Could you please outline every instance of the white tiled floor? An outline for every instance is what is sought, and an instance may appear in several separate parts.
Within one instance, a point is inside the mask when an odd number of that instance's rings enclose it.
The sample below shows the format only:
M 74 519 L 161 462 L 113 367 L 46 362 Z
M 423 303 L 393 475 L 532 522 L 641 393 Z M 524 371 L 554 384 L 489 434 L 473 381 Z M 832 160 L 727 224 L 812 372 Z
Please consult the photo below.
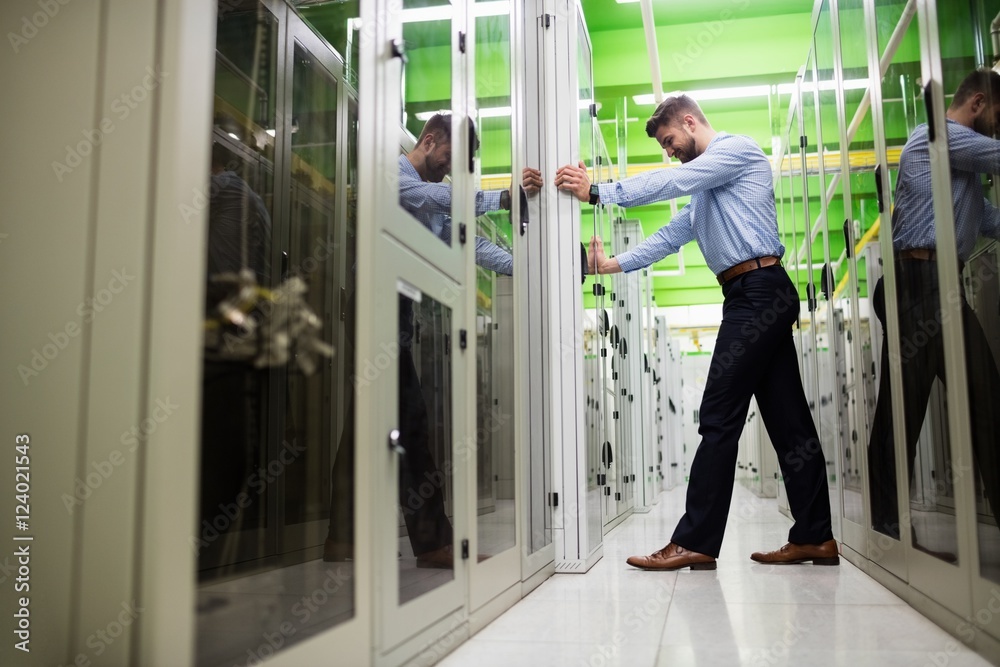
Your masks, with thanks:
M 650 514 L 632 516 L 604 538 L 604 557 L 586 574 L 556 574 L 440 663 L 443 667 L 532 665 L 541 667 L 686 666 L 711 667 L 793 665 L 797 667 L 849 666 L 969 667 L 989 664 L 842 558 L 840 567 L 757 565 L 748 559 L 751 551 L 776 549 L 785 542 L 790 522 L 777 512 L 775 501 L 759 499 L 737 486 L 717 571 L 663 573 L 639 571 L 624 564 L 628 555 L 649 553 L 665 545 L 683 509 L 684 487 L 663 495 Z

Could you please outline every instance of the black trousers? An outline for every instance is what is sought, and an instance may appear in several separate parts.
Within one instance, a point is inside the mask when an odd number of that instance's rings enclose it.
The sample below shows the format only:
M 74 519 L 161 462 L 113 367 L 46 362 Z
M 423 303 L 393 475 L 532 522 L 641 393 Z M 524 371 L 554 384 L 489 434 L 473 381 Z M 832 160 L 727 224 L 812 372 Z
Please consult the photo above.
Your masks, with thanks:
M 904 394 L 905 430 L 908 459 L 909 481 L 913 478 L 913 462 L 930 394 L 935 378 L 946 382 L 939 283 L 936 262 L 912 259 L 896 261 L 896 270 L 901 352 L 900 362 Z M 967 365 L 974 460 L 994 516 L 1000 511 L 1000 379 L 987 338 L 977 317 L 962 295 L 954 295 L 961 300 Z M 888 340 L 885 335 L 882 347 L 882 369 L 879 392 L 869 445 L 869 477 L 873 529 L 899 540 L 900 530 L 890 388 Z M 885 305 L 884 284 L 880 278 L 872 295 L 873 307 L 885 331 Z M 956 474 L 969 474 L 969 468 Z
M 399 401 L 400 443 L 404 451 L 399 461 L 398 498 L 414 554 L 419 555 L 453 544 L 452 525 L 445 512 L 444 493 L 445 475 L 437 466 L 430 452 L 428 411 L 412 354 L 413 333 L 408 324 L 412 314 L 409 305 L 401 306 L 399 314 L 401 333 L 399 337 Z M 354 307 L 353 296 L 347 307 L 346 325 L 349 341 L 347 374 L 349 386 L 345 387 L 349 397 L 345 410 L 345 423 L 331 475 L 332 485 L 328 536 L 331 541 L 346 545 L 353 544 L 354 528 L 354 502 L 355 416 L 353 396 L 354 360 Z
M 799 310 L 798 293 L 782 266 L 773 266 L 744 273 L 723 285 L 724 303 L 722 321 L 700 410 L 699 434 L 702 438 L 690 470 L 685 512 L 670 541 L 690 550 L 715 557 L 719 555 L 731 503 L 739 439 L 745 424 L 751 396 L 755 396 L 782 472 L 793 519 L 788 541 L 797 544 L 817 544 L 833 539 L 826 463 L 802 386 L 791 329 Z

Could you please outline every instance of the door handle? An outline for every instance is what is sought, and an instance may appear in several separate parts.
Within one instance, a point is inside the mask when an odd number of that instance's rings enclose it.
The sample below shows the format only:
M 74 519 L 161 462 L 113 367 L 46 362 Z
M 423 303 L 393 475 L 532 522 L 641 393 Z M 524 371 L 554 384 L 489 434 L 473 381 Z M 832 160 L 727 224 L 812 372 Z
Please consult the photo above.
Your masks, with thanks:
M 877 198 L 878 210 L 881 214 L 884 211 L 883 184 L 881 179 L 882 171 L 882 165 L 878 164 L 875 169 L 875 182 Z
M 405 41 L 399 38 L 391 40 L 390 45 L 391 57 L 400 59 L 403 65 L 408 64 L 408 58 L 405 52 Z
M 400 441 L 400 433 L 398 429 L 392 429 L 388 435 L 388 445 L 391 452 L 400 455 L 405 455 L 405 450 Z

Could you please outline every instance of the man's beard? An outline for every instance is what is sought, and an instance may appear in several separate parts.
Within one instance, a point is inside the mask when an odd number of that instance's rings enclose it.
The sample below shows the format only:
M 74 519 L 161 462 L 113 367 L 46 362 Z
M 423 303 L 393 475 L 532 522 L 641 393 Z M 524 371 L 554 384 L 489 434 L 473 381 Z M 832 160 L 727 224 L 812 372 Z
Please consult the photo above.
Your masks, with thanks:
M 985 116 L 986 115 L 980 115 L 973 120 L 973 128 L 976 132 L 988 137 L 993 137 L 994 133 L 993 129 L 989 124 Z
M 675 155 L 681 163 L 685 163 L 697 157 L 696 152 L 696 143 L 693 137 L 689 139 L 687 144 L 680 148 L 675 150 Z

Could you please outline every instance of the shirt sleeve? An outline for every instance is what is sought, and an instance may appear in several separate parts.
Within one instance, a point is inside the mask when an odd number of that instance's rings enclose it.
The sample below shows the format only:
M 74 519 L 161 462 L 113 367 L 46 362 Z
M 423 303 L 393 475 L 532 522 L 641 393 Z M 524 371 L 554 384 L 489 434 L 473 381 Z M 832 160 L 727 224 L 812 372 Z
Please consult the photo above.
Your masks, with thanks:
M 984 213 L 980 231 L 981 235 L 991 238 L 1000 240 L 1000 211 L 991 204 L 989 200 L 984 198 Z
M 738 177 L 748 165 L 748 158 L 746 154 L 726 148 L 716 148 L 679 167 L 660 169 L 630 177 L 614 183 L 597 184 L 601 203 L 617 204 L 626 208 L 644 205 L 705 191 L 717 187 Z
M 399 200 L 403 208 L 412 213 L 435 213 L 450 214 L 452 202 L 452 188 L 450 183 L 431 183 L 409 178 L 405 179 L 401 178 L 399 182 Z M 478 191 L 475 198 L 475 216 L 500 209 L 500 199 L 502 190 Z
M 668 224 L 662 227 L 655 233 L 641 242 L 634 248 L 616 256 L 620 267 L 623 272 L 630 272 L 647 267 L 669 255 L 675 253 L 685 244 L 694 239 L 694 232 L 691 222 L 691 216 L 690 205 L 686 205 Z
M 402 207 L 412 214 L 425 213 L 436 213 L 451 214 L 451 185 L 446 183 L 432 183 L 410 178 L 399 178 L 399 200 Z
M 969 128 L 959 126 L 948 133 L 950 163 L 952 167 L 964 171 L 993 174 L 1000 173 L 1000 141 L 980 134 Z
M 501 196 L 502 190 L 492 190 L 488 191 L 477 191 L 475 199 L 475 205 L 476 209 L 475 214 L 477 217 L 487 212 L 492 211 L 500 210 Z
M 490 241 L 484 237 L 476 236 L 476 241 L 475 256 L 477 265 L 492 271 L 498 274 L 509 276 L 513 274 L 513 260 L 512 255 Z

